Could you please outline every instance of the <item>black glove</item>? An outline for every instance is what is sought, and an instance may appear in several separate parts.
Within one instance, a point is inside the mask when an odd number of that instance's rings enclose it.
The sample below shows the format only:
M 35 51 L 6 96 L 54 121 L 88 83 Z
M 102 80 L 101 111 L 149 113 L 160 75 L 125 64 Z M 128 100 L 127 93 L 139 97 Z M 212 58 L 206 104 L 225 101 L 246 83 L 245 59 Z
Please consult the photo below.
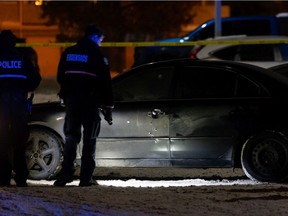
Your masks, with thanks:
M 34 93 L 31 93 L 30 97 L 27 99 L 27 108 L 30 115 L 32 113 L 32 109 L 33 103 Z
M 113 122 L 111 121 L 113 121 L 112 116 L 112 109 L 110 108 L 101 108 L 101 111 L 103 115 L 105 120 L 106 120 L 109 125 L 112 125 Z

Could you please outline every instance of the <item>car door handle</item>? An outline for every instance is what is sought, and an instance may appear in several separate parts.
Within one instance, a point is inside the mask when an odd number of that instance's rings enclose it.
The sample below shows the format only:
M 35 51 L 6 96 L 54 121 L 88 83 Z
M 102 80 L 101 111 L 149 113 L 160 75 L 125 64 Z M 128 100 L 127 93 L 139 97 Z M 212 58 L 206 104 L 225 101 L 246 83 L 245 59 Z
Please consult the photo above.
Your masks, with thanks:
M 150 112 L 148 112 L 148 116 L 154 119 L 156 119 L 166 114 L 164 113 L 166 112 L 161 111 L 163 110 L 158 109 L 154 109 Z

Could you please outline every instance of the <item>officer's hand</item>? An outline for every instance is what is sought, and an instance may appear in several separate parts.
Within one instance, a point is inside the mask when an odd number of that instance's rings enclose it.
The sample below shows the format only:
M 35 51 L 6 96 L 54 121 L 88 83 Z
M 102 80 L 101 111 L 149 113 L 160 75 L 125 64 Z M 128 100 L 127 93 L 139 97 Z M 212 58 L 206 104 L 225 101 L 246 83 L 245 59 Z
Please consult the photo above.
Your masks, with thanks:
M 65 107 L 65 103 L 64 96 L 60 91 L 58 94 L 58 95 L 60 103 L 60 106 Z
M 104 118 L 110 126 L 111 124 L 112 126 L 113 121 L 112 116 L 112 109 L 110 108 L 103 108 L 101 109 L 103 116 L 104 114 Z
M 34 96 L 34 92 L 32 92 L 30 96 L 27 100 L 27 106 L 29 114 L 33 113 L 32 112 L 33 100 Z

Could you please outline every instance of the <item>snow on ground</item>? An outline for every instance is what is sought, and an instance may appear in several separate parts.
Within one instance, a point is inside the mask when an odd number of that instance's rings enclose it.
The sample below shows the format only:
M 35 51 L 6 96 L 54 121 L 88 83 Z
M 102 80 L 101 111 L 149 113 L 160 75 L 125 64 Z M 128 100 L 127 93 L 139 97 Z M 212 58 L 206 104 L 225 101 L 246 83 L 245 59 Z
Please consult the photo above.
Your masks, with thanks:
M 103 216 L 151 216 L 166 215 L 171 216 L 193 215 L 201 216 L 248 215 L 275 216 L 288 215 L 288 184 L 271 184 L 252 181 L 243 176 L 241 170 L 223 169 L 190 169 L 130 168 L 97 168 L 94 175 L 100 185 L 89 187 L 78 187 L 79 181 L 77 175 L 73 182 L 64 187 L 53 187 L 53 181 L 42 181 L 29 180 L 27 188 L 8 187 L 0 188 L 0 215 L 55 215 L 84 216 L 88 215 Z
M 196 215 L 198 216 L 205 215 L 287 215 L 288 188 L 286 184 L 273 184 L 254 182 L 247 179 L 222 179 L 219 175 L 219 180 L 215 178 L 212 170 L 210 175 L 208 171 L 206 177 L 193 179 L 169 180 L 154 180 L 147 176 L 147 180 L 138 180 L 146 177 L 139 174 L 137 170 L 134 170 L 137 178 L 124 180 L 125 174 L 125 169 L 116 169 L 122 174 L 119 179 L 103 180 L 103 175 L 101 176 L 102 180 L 98 180 L 99 185 L 91 187 L 78 187 L 79 179 L 63 188 L 53 187 L 53 181 L 28 181 L 29 187 L 25 188 L 9 187 L 11 188 L 0 188 L 0 215 L 84 215 L 117 215 L 121 216 L 128 215 L 144 216 L 157 215 Z M 184 171 L 183 176 L 187 175 L 187 170 L 178 170 L 178 176 L 181 176 L 181 171 Z M 199 170 L 192 171 L 196 177 Z M 159 176 L 166 174 L 160 172 Z M 133 175 L 133 171 L 128 175 Z M 207 180 L 210 178 L 214 180 Z
M 126 188 L 126 187 L 145 188 L 169 187 L 179 187 L 202 186 L 218 186 L 239 185 L 251 185 L 262 184 L 264 183 L 257 182 L 250 180 L 230 180 L 226 179 L 214 180 L 194 179 L 174 180 L 145 180 L 130 179 L 126 180 L 98 180 L 97 183 L 101 186 L 121 187 Z M 39 180 L 28 180 L 28 184 L 31 185 L 52 186 L 54 181 Z M 68 183 L 67 186 L 78 186 L 80 180 L 76 180 L 71 183 Z

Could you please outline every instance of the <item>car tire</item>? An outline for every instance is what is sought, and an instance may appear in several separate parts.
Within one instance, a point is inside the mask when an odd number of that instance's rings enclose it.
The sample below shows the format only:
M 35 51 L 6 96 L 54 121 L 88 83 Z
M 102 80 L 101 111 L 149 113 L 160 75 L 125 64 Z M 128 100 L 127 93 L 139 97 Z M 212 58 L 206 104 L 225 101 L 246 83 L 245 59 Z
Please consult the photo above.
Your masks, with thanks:
M 260 134 L 254 136 L 247 140 L 242 149 L 241 156 L 241 160 L 242 168 L 244 172 L 250 179 L 263 182 L 281 182 L 287 179 L 288 173 L 288 138 L 281 133 L 267 131 Z
M 52 179 L 56 176 L 60 169 L 61 164 L 63 157 L 63 147 L 61 139 L 51 130 L 44 128 L 30 127 L 30 135 L 27 144 L 26 153 L 26 157 L 27 165 L 29 172 L 29 179 L 39 180 L 44 179 L 48 180 Z

